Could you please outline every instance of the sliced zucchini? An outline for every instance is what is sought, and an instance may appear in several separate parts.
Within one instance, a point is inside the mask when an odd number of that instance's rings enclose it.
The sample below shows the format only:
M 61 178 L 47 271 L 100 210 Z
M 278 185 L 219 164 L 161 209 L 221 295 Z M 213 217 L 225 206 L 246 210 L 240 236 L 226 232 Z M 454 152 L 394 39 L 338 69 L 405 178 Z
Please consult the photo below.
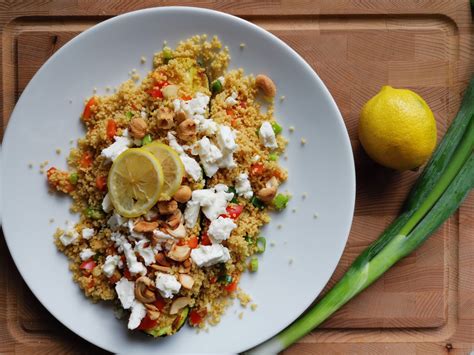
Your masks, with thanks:
M 189 313 L 189 307 L 185 307 L 180 313 L 178 313 L 171 323 L 167 325 L 146 330 L 144 332 L 154 337 L 163 337 L 172 335 L 179 331 L 185 323 L 188 317 Z

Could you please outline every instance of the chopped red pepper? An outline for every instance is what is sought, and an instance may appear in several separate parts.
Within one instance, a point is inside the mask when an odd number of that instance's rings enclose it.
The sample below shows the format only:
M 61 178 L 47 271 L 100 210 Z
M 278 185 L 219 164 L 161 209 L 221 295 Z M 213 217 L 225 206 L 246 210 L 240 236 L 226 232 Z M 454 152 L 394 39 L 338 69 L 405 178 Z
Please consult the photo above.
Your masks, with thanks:
M 199 243 L 198 239 L 196 235 L 192 235 L 187 241 L 187 245 L 192 249 L 194 249 L 198 247 L 198 243 Z
M 80 166 L 83 168 L 88 168 L 92 165 L 93 159 L 92 153 L 91 153 L 87 151 L 85 152 L 84 152 L 80 160 Z
M 204 245 L 210 245 L 212 244 L 209 237 L 207 233 L 207 231 L 201 234 L 201 244 Z
M 106 176 L 100 175 L 96 177 L 96 186 L 100 191 L 104 191 L 107 185 L 107 178 L 105 177 Z
M 242 100 L 242 102 L 241 100 L 239 104 L 242 108 L 246 108 L 247 106 L 247 105 L 246 101 Z
M 86 121 L 90 119 L 91 113 L 91 106 L 95 105 L 95 97 L 91 97 L 88 101 L 84 109 L 82 116 L 83 120 Z
M 95 261 L 91 259 L 90 259 L 81 263 L 80 268 L 88 273 L 90 273 L 96 266 L 97 265 Z
M 152 88 L 154 89 L 148 90 L 148 94 L 154 98 L 163 98 L 163 94 L 160 88 L 156 87 Z
M 217 281 L 217 277 L 213 276 L 212 278 L 211 276 L 210 282 L 211 284 L 215 284 Z
M 253 175 L 262 175 L 265 169 L 263 163 L 259 162 L 252 164 L 250 168 L 250 174 Z
M 240 205 L 236 204 L 229 204 L 226 209 L 227 213 L 224 215 L 221 216 L 229 218 L 236 220 L 234 219 L 237 219 L 243 211 L 244 207 Z
M 160 311 L 161 311 L 165 308 L 166 304 L 166 303 L 162 298 L 158 297 L 157 298 L 155 302 L 153 302 L 153 305 Z
M 161 81 L 156 82 L 155 87 L 157 87 L 161 89 L 162 88 L 169 85 L 169 83 L 165 80 Z
M 229 292 L 233 292 L 237 290 L 238 282 L 239 280 L 237 279 L 235 280 L 229 284 L 225 286 L 225 289 Z
M 138 325 L 138 329 L 143 330 L 148 330 L 153 328 L 157 326 L 158 322 L 157 320 L 152 320 L 147 314 L 142 320 L 139 326 Z
M 234 115 L 234 110 L 231 108 L 226 108 L 226 114 L 233 117 Z
M 133 281 L 134 279 L 129 270 L 125 267 L 123 271 L 123 276 L 130 281 Z
M 192 96 L 188 95 L 185 95 L 181 97 L 181 100 L 186 101 L 188 101 L 192 99 Z
M 195 326 L 200 324 L 203 320 L 207 313 L 207 312 L 205 309 L 199 310 L 192 309 L 189 315 L 189 322 L 191 326 Z
M 231 121 L 231 125 L 233 128 L 237 128 L 238 124 L 238 122 L 239 122 L 237 118 L 233 118 Z
M 73 191 L 74 187 L 70 181 L 70 173 L 64 171 L 60 171 L 54 167 L 50 167 L 46 173 L 48 182 L 51 186 L 64 193 L 69 193 Z M 56 176 L 56 178 L 53 177 Z
M 114 120 L 113 119 L 109 119 L 107 122 L 106 131 L 107 136 L 110 140 L 111 139 L 116 135 L 117 130 L 117 126 Z

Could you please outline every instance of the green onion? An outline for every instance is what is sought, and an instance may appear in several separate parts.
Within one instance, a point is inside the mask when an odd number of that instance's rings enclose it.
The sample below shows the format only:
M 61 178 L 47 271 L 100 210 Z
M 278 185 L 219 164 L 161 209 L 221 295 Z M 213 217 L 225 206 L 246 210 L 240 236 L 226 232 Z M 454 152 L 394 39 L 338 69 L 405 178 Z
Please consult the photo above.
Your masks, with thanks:
M 248 244 L 252 245 L 254 243 L 254 239 L 250 236 L 248 236 L 248 235 L 244 237 L 244 239 Z
M 164 47 L 162 52 L 162 56 L 164 60 L 165 63 L 168 63 L 169 60 L 173 59 L 173 56 L 171 48 L 167 47 Z
M 126 112 L 126 116 L 129 120 L 133 117 L 133 113 L 131 111 L 127 111 L 129 112 Z
M 216 79 L 211 84 L 211 90 L 213 94 L 216 94 L 222 92 L 223 88 L 223 86 L 220 80 Z
M 269 155 L 269 159 L 270 161 L 274 161 L 278 160 L 278 154 L 276 153 L 270 153 Z
M 235 187 L 231 186 L 229 187 L 227 192 L 229 193 L 233 193 L 234 195 L 234 196 L 230 202 L 231 203 L 238 203 L 237 195 L 237 191 L 236 191 Z
M 256 241 L 257 251 L 257 253 L 261 254 L 264 253 L 264 252 L 266 248 L 266 239 L 263 237 L 258 237 Z
M 271 125 L 275 134 L 280 134 L 282 131 L 282 126 L 280 125 L 275 121 L 273 121 L 272 123 L 271 121 Z
M 71 184 L 76 185 L 78 182 L 79 177 L 77 173 L 71 173 L 69 177 L 69 180 Z
M 86 216 L 89 218 L 97 220 L 103 218 L 104 216 L 103 212 L 97 209 L 91 208 L 93 207 L 87 207 L 85 211 Z
M 473 97 L 474 93 L 474 78 L 472 78 L 459 112 L 410 194 L 399 217 L 385 230 L 379 238 L 360 254 L 340 281 L 315 305 L 299 319 L 275 337 L 253 349 L 250 353 L 278 352 L 292 344 L 324 321 L 345 304 L 370 285 L 401 259 L 411 253 L 426 240 L 455 212 L 474 185 L 474 117 Z
M 256 257 L 252 257 L 249 264 L 249 271 L 252 272 L 256 272 L 258 269 L 258 259 Z
M 251 199 L 251 202 L 253 206 L 257 208 L 262 209 L 266 206 L 265 205 L 260 199 L 255 196 L 254 195 Z
M 147 134 L 147 135 L 143 137 L 142 142 L 142 146 L 144 146 L 152 142 L 152 138 L 150 134 Z
M 283 210 L 287 205 L 291 196 L 279 193 L 273 200 L 272 203 L 276 210 Z

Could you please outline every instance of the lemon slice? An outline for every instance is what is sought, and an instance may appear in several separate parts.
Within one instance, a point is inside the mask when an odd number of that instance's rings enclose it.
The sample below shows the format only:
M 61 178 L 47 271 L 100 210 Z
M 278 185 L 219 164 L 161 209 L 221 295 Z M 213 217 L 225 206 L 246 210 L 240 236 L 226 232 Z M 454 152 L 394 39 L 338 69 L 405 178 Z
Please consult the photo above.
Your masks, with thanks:
M 170 200 L 172 197 L 180 187 L 185 171 L 184 166 L 177 152 L 167 145 L 156 141 L 146 145 L 142 148 L 151 152 L 160 163 L 163 169 L 164 179 L 163 188 L 159 200 Z
M 125 151 L 116 158 L 109 172 L 107 184 L 111 201 L 117 213 L 125 217 L 131 218 L 139 216 L 145 213 L 156 204 L 161 193 L 164 179 L 162 168 L 158 160 L 148 151 L 142 148 L 133 148 Z

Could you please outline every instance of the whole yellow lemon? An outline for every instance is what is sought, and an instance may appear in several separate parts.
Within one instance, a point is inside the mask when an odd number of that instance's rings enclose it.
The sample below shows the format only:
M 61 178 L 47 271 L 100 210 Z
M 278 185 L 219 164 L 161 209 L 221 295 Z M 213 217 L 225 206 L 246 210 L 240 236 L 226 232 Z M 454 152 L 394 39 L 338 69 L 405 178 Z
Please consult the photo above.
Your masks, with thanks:
M 366 103 L 362 109 L 359 125 L 359 138 L 367 154 L 375 161 L 383 166 L 402 171 L 416 168 L 423 164 L 431 155 L 436 145 L 437 133 L 436 124 L 433 113 L 422 97 L 409 89 L 396 89 L 385 85 L 380 91 Z

